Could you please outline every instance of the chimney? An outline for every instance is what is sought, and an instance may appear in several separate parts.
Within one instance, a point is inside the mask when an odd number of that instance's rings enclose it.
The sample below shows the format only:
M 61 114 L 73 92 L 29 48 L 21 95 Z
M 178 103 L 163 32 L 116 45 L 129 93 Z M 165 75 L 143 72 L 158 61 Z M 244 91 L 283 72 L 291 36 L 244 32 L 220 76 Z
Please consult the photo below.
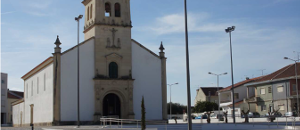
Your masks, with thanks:
M 246 76 L 246 80 L 249 80 L 251 78 L 247 77 Z

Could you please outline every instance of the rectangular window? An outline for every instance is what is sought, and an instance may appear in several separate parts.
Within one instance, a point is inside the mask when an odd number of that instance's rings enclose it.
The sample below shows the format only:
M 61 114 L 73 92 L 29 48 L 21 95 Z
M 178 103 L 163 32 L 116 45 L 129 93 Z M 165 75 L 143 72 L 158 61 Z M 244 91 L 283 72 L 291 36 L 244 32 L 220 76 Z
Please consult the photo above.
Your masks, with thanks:
M 296 84 L 293 84 L 292 87 L 292 91 L 295 92 L 296 92 Z
M 266 105 L 262 105 L 261 107 L 261 111 L 266 111 Z
M 277 87 L 277 92 L 283 92 L 283 86 L 281 85 Z
M 44 91 L 46 91 L 46 72 L 44 75 Z
M 265 93 L 265 88 L 261 88 L 260 90 L 260 94 L 264 95 Z
M 270 85 L 268 88 L 268 93 L 272 93 L 272 87 Z
M 31 96 L 33 96 L 33 82 L 32 80 L 31 89 Z
M 234 96 L 235 99 L 239 99 L 239 93 L 235 93 Z
M 28 82 L 26 85 L 26 91 L 25 89 L 26 93 L 26 98 L 28 98 Z
M 39 92 L 39 77 L 37 77 L 37 95 Z
M 284 107 L 285 109 L 284 105 L 278 105 L 279 110 L 285 110 Z

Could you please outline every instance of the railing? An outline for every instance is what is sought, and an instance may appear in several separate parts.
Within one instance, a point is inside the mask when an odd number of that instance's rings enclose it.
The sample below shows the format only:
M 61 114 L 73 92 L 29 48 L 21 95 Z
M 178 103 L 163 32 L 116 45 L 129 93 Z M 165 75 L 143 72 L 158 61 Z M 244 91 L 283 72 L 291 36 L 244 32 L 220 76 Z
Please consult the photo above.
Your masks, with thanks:
M 132 126 L 129 126 L 129 127 L 134 128 L 139 128 L 140 123 L 141 125 L 141 120 L 131 119 L 125 119 L 109 118 L 100 118 L 100 122 L 101 128 L 113 128 L 111 127 L 123 128 L 125 124 L 129 124 Z M 166 121 L 145 121 L 146 124 L 162 125 L 166 125 L 165 126 L 167 130 L 167 126 L 168 122 Z M 136 127 L 132 127 L 134 126 L 136 125 Z M 128 129 L 128 125 L 127 127 Z

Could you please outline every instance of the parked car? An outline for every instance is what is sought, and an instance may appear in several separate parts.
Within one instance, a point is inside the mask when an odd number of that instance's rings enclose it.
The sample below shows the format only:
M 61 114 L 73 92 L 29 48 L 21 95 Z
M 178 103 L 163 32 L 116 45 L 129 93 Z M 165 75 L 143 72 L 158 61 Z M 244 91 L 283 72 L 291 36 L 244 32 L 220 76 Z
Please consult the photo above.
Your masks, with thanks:
M 260 116 L 261 115 L 257 112 L 249 112 L 248 115 L 249 118 L 259 118 Z M 244 118 L 246 117 L 242 114 L 242 116 L 240 117 Z
M 207 115 L 200 115 L 197 117 L 194 118 L 196 119 L 207 119 Z
M 215 119 L 219 119 L 220 121 L 224 121 L 224 116 L 221 114 L 215 114 L 210 116 L 212 117 L 210 118 Z
M 297 115 L 297 113 L 295 112 L 288 112 L 283 115 L 286 117 L 296 117 Z

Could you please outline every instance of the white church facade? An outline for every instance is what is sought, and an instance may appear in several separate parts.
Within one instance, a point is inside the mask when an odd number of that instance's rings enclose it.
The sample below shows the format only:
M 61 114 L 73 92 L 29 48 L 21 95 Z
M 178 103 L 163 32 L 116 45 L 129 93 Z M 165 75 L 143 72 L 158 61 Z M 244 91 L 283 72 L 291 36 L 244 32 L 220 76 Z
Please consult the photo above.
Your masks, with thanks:
M 83 3 L 85 7 L 85 17 L 84 34 L 85 40 L 78 45 L 71 48 L 61 53 L 59 36 L 56 39 L 54 53 L 48 58 L 23 76 L 24 84 L 24 98 L 13 103 L 13 126 L 27 126 L 33 123 L 35 126 L 48 125 L 53 125 L 76 124 L 77 118 L 78 91 L 79 93 L 79 113 L 81 124 L 88 124 L 99 121 L 102 116 L 126 119 L 141 119 L 141 100 L 144 95 L 147 120 L 162 120 L 167 119 L 167 106 L 166 73 L 166 59 L 163 44 L 160 45 L 160 51 L 158 55 L 131 38 L 131 31 L 130 0 L 84 0 Z M 79 72 L 77 68 L 78 50 L 79 48 Z M 76 79 L 79 73 L 79 92 L 77 86 L 78 80 Z

